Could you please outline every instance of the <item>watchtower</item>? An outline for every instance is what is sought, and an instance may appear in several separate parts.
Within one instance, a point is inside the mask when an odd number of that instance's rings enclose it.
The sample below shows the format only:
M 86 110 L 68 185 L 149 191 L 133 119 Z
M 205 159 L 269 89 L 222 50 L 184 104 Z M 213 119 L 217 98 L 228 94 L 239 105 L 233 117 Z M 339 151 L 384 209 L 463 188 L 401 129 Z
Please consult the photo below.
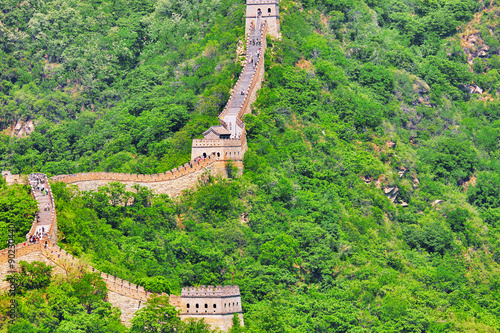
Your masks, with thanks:
M 257 20 L 260 16 L 262 22 L 267 22 L 268 28 L 268 33 L 275 38 L 279 38 L 280 25 L 279 12 L 279 0 L 247 0 L 246 4 L 246 22 L 245 31 L 248 33 L 252 22 L 257 25 Z
M 234 314 L 237 314 L 240 319 L 240 323 L 244 326 L 242 312 L 240 291 L 238 286 L 202 286 L 196 287 L 188 287 L 182 288 L 179 304 L 177 304 L 181 311 L 180 318 L 185 319 L 191 318 L 198 319 L 203 318 L 213 329 L 218 328 L 224 331 L 228 331 L 232 326 L 232 319 Z

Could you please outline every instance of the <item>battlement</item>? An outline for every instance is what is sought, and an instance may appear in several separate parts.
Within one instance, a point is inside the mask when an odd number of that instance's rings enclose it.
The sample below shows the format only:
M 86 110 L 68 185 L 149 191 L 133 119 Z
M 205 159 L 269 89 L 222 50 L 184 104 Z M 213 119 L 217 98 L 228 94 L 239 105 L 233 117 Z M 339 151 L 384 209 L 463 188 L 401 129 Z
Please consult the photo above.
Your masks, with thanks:
M 210 165 L 215 161 L 220 160 L 213 153 L 203 158 L 198 157 L 187 163 L 164 173 L 154 174 L 128 174 L 124 173 L 102 172 L 79 173 L 67 175 L 60 175 L 52 177 L 52 181 L 60 181 L 66 183 L 73 183 L 85 181 L 93 181 L 100 180 L 124 182 L 145 183 L 150 183 L 159 182 L 177 179 L 203 169 Z
M 241 145 L 241 139 L 216 139 L 212 140 L 204 139 L 193 139 L 193 144 L 192 142 L 193 147 L 240 147 Z
M 238 286 L 210 286 L 212 285 L 206 286 L 202 285 L 198 287 L 188 287 L 182 288 L 181 295 L 183 297 L 225 297 L 240 296 L 240 291 Z

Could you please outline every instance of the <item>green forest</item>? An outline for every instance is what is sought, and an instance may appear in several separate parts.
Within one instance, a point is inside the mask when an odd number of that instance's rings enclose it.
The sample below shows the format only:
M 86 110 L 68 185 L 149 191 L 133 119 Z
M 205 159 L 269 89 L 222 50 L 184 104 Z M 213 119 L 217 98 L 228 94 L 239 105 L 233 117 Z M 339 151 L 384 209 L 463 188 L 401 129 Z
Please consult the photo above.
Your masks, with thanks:
M 264 80 L 251 114 L 245 116 L 248 144 L 243 173 L 226 179 L 209 177 L 175 199 L 138 186 L 129 191 L 121 183 L 111 183 L 95 192 L 80 192 L 75 186 L 51 183 L 56 204 L 60 246 L 100 270 L 155 291 L 178 295 L 184 286 L 236 284 L 240 287 L 245 327 L 233 326 L 234 332 L 500 332 L 500 6 L 494 1 L 454 0 L 280 0 L 281 39 L 267 38 Z M 2 1 L 0 18 L 0 169 L 18 173 L 43 172 L 50 176 L 93 171 L 132 173 L 161 173 L 190 161 L 191 141 L 216 122 L 242 69 L 237 50 L 244 42 L 245 2 L 238 0 L 50 0 Z M 119 310 L 106 302 L 106 286 L 98 276 L 76 271 L 64 278 L 51 273 L 50 266 L 22 263 L 22 270 L 14 278 L 22 282 L 19 309 L 21 315 L 13 325 L 7 320 L 8 295 L 0 294 L 0 332 L 210 332 L 204 322 L 181 322 L 166 298 L 158 297 L 138 313 L 129 329 L 120 323 Z M 0 240 L 6 244 L 7 223 L 17 224 L 16 240 L 21 241 L 31 226 L 36 208 L 28 186 L 0 184 Z M 20 135 L 19 128 L 35 127 L 29 135 Z

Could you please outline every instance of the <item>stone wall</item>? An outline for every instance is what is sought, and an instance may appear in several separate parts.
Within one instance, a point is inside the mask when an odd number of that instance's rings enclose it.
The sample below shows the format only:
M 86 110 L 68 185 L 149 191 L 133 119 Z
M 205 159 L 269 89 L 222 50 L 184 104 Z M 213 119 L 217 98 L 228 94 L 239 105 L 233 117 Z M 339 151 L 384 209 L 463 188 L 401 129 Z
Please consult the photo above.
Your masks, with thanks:
M 210 326 L 212 330 L 218 328 L 225 332 L 229 331 L 232 327 L 232 322 L 233 314 L 219 315 L 221 314 L 211 315 L 186 315 L 181 314 L 180 317 L 183 321 L 191 318 L 196 319 L 204 319 Z M 241 325 L 243 326 L 243 314 L 239 313 L 238 316 L 240 320 Z
M 219 121 L 221 125 L 227 128 L 228 124 L 224 121 L 230 110 L 237 110 L 236 123 L 234 125 L 241 129 L 240 137 L 234 139 L 194 139 L 192 143 L 192 160 L 197 156 L 204 156 L 209 154 L 213 154 L 218 158 L 224 160 L 242 161 L 247 150 L 247 146 L 245 125 L 242 120 L 243 116 L 251 112 L 251 104 L 256 100 L 257 92 L 261 87 L 264 76 L 264 56 L 267 45 L 266 40 L 266 36 L 268 29 L 268 24 L 264 23 L 260 25 L 259 40 L 261 40 L 261 52 L 259 57 L 258 64 L 252 75 L 251 81 L 248 87 L 242 83 L 243 73 L 238 79 L 231 95 L 224 109 L 219 116 Z M 242 103 L 234 107 L 232 103 L 234 99 L 241 91 L 246 96 Z M 256 26 L 256 22 L 251 21 L 248 28 L 250 33 Z M 247 51 L 250 47 L 251 39 L 249 33 L 247 37 Z M 250 66 L 246 62 L 244 66 Z
M 99 273 L 106 284 L 108 291 L 108 301 L 114 306 L 121 310 L 121 322 L 128 326 L 136 311 L 147 305 L 148 298 L 155 294 L 147 291 L 142 287 L 108 274 L 101 272 L 57 246 L 48 241 L 46 245 L 42 242 L 32 243 L 24 242 L 13 247 L 15 255 L 15 265 L 17 269 L 20 261 L 32 262 L 38 260 L 54 267 L 53 274 L 60 275 L 65 275 L 70 271 L 85 271 Z M 183 288 L 182 296 L 170 295 L 169 303 L 181 311 L 181 319 L 193 318 L 198 319 L 204 318 L 213 329 L 218 328 L 226 332 L 232 327 L 232 315 L 237 312 L 240 317 L 240 321 L 243 326 L 243 317 L 241 311 L 241 298 L 238 286 L 216 286 L 218 290 L 211 293 L 203 289 L 205 293 L 196 292 L 197 288 Z M 9 288 L 9 282 L 5 281 L 6 275 L 14 273 L 9 264 L 9 249 L 0 250 L 0 289 L 5 290 Z M 196 304 L 200 304 L 200 314 L 188 313 L 186 304 Z M 208 303 L 212 311 L 208 311 Z M 214 312 L 213 304 L 217 304 Z M 209 286 L 207 290 L 215 288 Z
M 120 182 L 126 185 L 127 190 L 131 190 L 133 185 L 137 184 L 148 188 L 157 194 L 167 194 L 173 197 L 180 195 L 185 190 L 195 187 L 205 173 L 209 173 L 213 175 L 227 176 L 226 167 L 226 163 L 215 155 L 211 155 L 202 160 L 194 160 L 168 172 L 150 175 L 99 172 L 54 176 L 51 181 L 61 181 L 70 184 L 77 185 L 80 190 L 85 191 L 93 190 L 94 191 L 110 182 Z
M 21 175 L 16 174 L 18 175 L 13 174 L 9 171 L 2 171 L 2 176 L 5 180 L 7 184 L 7 185 L 20 184 L 25 184 L 26 182 L 26 178 Z
M 53 273 L 65 275 L 68 271 L 77 270 L 84 270 L 99 273 L 105 282 L 108 289 L 108 301 L 114 306 L 118 307 L 122 311 L 121 318 L 123 323 L 128 324 L 136 311 L 141 308 L 146 304 L 147 300 L 153 293 L 147 291 L 142 287 L 108 274 L 101 272 L 89 265 L 81 261 L 56 245 L 53 244 L 49 241 L 46 246 L 44 242 L 38 242 L 34 244 L 27 242 L 15 245 L 15 260 L 17 268 L 20 261 L 24 261 L 28 262 L 39 261 L 43 262 L 54 267 Z M 8 289 L 8 283 L 4 281 L 7 274 L 13 274 L 9 268 L 8 257 L 8 249 L 0 250 L 0 289 Z

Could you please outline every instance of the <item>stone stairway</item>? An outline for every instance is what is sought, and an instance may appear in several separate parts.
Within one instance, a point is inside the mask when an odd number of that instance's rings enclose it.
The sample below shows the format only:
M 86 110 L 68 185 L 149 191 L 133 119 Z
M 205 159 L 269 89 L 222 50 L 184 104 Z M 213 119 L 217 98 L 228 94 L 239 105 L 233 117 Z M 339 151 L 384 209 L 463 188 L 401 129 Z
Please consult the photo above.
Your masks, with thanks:
M 46 175 L 42 174 L 29 174 L 28 180 L 32 190 L 32 194 L 38 203 L 38 210 L 37 215 L 30 231 L 26 237 L 29 242 L 30 236 L 34 236 L 40 239 L 48 237 L 51 229 L 52 224 L 55 220 L 55 209 L 50 186 Z
M 247 44 L 246 58 L 246 62 L 241 74 L 239 82 L 233 92 L 233 96 L 229 102 L 227 109 L 228 110 L 224 117 L 224 121 L 228 125 L 231 132 L 231 138 L 238 138 L 241 134 L 241 129 L 236 124 L 236 120 L 241 109 L 241 106 L 247 97 L 247 93 L 252 82 L 252 79 L 257 69 L 259 58 L 258 54 L 262 52 L 260 28 L 260 19 L 258 19 L 256 27 L 255 24 L 249 35 L 250 43 Z M 240 92 L 246 92 L 243 94 Z

